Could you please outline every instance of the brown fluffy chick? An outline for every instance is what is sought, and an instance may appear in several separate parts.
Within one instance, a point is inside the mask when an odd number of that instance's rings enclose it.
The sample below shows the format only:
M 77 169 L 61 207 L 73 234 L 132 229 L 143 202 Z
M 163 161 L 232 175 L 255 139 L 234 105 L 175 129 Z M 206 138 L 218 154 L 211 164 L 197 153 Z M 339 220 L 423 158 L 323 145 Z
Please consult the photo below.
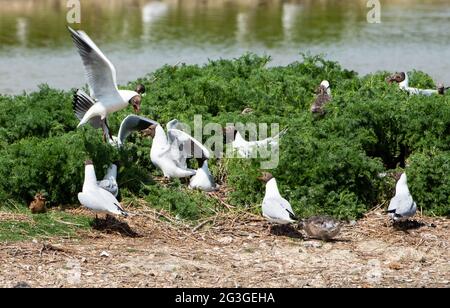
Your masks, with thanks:
M 47 211 L 46 204 L 46 198 L 40 193 L 39 193 L 35 195 L 34 199 L 31 203 L 29 207 L 29 208 L 33 214 L 37 214 L 44 213 Z
M 300 225 L 301 228 L 304 229 L 310 238 L 320 239 L 324 241 L 329 241 L 339 234 L 341 227 L 341 223 L 333 218 L 326 216 L 315 216 L 301 222 Z

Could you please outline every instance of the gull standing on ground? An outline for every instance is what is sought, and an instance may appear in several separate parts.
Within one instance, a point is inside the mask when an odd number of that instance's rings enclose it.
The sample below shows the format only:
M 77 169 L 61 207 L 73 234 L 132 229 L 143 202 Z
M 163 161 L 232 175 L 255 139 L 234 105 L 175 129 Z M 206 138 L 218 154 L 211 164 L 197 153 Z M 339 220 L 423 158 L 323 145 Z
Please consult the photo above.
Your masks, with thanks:
M 79 90 L 75 93 L 73 103 L 73 108 L 76 115 L 80 120 L 79 127 L 89 122 L 96 128 L 102 128 L 105 139 L 106 140 L 109 134 L 107 119 L 107 115 L 125 108 L 129 105 L 133 105 L 134 111 L 139 113 L 142 99 L 141 95 L 146 92 L 144 85 L 138 85 L 135 91 L 123 90 L 119 90 L 117 84 L 116 70 L 114 66 L 84 31 L 77 31 L 68 27 L 74 42 L 82 59 L 90 91 L 90 96 L 81 90 Z
M 262 211 L 263 215 L 270 223 L 284 225 L 293 223 L 298 220 L 293 211 L 291 206 L 289 202 L 282 197 L 279 192 L 275 178 L 269 173 L 263 173 L 262 177 L 258 178 L 266 184 L 266 190 L 262 205 Z
M 407 178 L 406 173 L 403 173 L 398 181 L 396 185 L 396 192 L 395 196 L 391 199 L 388 210 L 388 214 L 390 218 L 394 221 L 399 221 L 406 220 L 410 217 L 414 216 L 417 210 L 417 206 L 412 197 L 409 190 L 407 182 Z
M 104 189 L 99 186 L 97 180 L 93 163 L 90 159 L 85 162 L 85 175 L 83 187 L 82 192 L 78 194 L 78 198 L 81 204 L 86 207 L 97 213 L 103 213 L 117 215 L 121 215 L 127 217 L 128 213 L 122 208 L 118 200 L 108 191 Z
M 143 134 L 152 137 L 153 141 L 150 154 L 152 163 L 163 172 L 166 178 L 183 178 L 190 177 L 196 174 L 196 170 L 187 168 L 187 158 L 194 157 L 202 161 L 210 158 L 210 153 L 201 143 L 187 133 L 177 129 L 168 129 L 167 136 L 161 125 L 157 124 L 151 126 L 143 132 Z

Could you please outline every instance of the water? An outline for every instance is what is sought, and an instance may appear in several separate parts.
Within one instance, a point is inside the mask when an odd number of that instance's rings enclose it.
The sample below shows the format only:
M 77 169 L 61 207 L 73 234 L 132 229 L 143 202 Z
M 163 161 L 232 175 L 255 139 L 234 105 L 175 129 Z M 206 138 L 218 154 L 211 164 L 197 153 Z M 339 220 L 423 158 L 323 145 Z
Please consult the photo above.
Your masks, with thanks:
M 389 71 L 419 69 L 431 74 L 435 80 L 450 84 L 450 0 L 398 0 L 382 1 L 381 24 L 368 24 L 366 17 L 368 10 L 366 0 L 341 1 L 337 0 L 308 0 L 300 1 L 264 0 L 180 0 L 155 1 L 137 0 L 82 0 L 81 24 L 73 27 L 85 30 L 116 66 L 118 73 L 118 83 L 124 84 L 153 71 L 164 64 L 189 63 L 204 63 L 210 59 L 238 57 L 247 51 L 273 56 L 271 65 L 284 65 L 300 59 L 300 52 L 321 53 L 330 59 L 338 61 L 345 67 L 365 74 L 379 70 Z M 0 0 L 0 94 L 14 94 L 35 90 L 39 84 L 47 83 L 54 88 L 69 89 L 85 85 L 81 61 L 73 46 L 66 27 L 66 0 Z

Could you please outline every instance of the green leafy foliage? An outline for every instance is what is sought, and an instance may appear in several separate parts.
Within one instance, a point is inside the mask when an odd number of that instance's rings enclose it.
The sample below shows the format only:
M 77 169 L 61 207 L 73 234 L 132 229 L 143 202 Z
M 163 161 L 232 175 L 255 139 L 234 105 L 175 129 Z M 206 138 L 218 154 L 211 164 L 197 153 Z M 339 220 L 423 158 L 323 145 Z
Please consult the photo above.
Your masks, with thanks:
M 212 61 L 202 67 L 195 65 L 165 66 L 150 75 L 129 84 L 127 88 L 132 89 L 136 83 L 144 83 L 148 93 L 143 99 L 142 114 L 163 124 L 174 118 L 191 125 L 196 114 L 202 115 L 204 123 L 279 123 L 281 128 L 288 127 L 288 132 L 282 139 L 278 167 L 271 171 L 277 179 L 282 195 L 287 198 L 301 217 L 324 212 L 342 218 L 359 217 L 368 209 L 390 198 L 395 185 L 389 177 L 380 177 L 379 173 L 406 168 L 411 191 L 419 206 L 428 214 L 449 215 L 449 193 L 450 107 L 449 96 L 410 96 L 395 85 L 389 85 L 384 81 L 389 72 L 380 72 L 362 77 L 318 56 L 304 56 L 303 61 L 293 63 L 285 67 L 268 67 L 270 58 L 247 54 L 237 59 Z M 142 198 L 154 207 L 166 209 L 182 217 L 195 219 L 210 214 L 218 202 L 206 194 L 190 191 L 178 182 L 164 187 L 151 177 L 162 174 L 151 165 L 149 154 L 151 141 L 136 135 L 130 137 L 125 150 L 118 151 L 102 143 L 100 132 L 89 127 L 75 130 L 77 122 L 71 110 L 71 93 L 56 91 L 42 85 L 40 92 L 14 97 L 0 97 L 0 204 L 9 199 L 27 203 L 36 191 L 46 191 L 52 204 L 77 203 L 76 195 L 81 188 L 83 176 L 83 160 L 93 156 L 100 178 L 110 162 L 120 159 L 122 163 L 119 178 L 123 197 L 128 198 Z M 265 186 L 257 180 L 262 160 L 222 159 L 210 164 L 214 174 L 222 179 L 219 183 L 229 189 L 228 202 L 233 205 L 248 208 L 261 204 Z M 330 81 L 333 97 L 323 117 L 313 117 L 309 111 L 317 87 L 324 78 Z M 411 86 L 434 88 L 433 81 L 427 74 L 415 71 L 409 73 Z M 117 133 L 121 120 L 132 110 L 128 109 L 114 114 L 109 120 L 112 131 Z M 243 115 L 242 110 L 248 107 L 254 110 L 253 114 Z

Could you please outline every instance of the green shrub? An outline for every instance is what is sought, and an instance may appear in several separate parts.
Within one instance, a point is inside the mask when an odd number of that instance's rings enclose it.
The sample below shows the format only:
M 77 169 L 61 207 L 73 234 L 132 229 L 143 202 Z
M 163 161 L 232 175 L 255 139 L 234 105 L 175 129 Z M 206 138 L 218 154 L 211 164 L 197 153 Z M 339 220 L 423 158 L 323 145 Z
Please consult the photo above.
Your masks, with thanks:
M 389 85 L 384 81 L 389 72 L 380 72 L 362 77 L 318 56 L 304 56 L 303 60 L 284 67 L 267 67 L 270 58 L 247 54 L 237 59 L 212 61 L 203 66 L 193 65 L 165 66 L 155 72 L 128 85 L 131 90 L 139 82 L 145 83 L 148 93 L 143 99 L 142 114 L 163 123 L 175 118 L 192 125 L 195 114 L 202 114 L 204 123 L 279 123 L 281 128 L 288 127 L 290 131 L 282 138 L 279 167 L 271 171 L 277 179 L 281 191 L 301 217 L 319 213 L 328 213 L 342 218 L 359 217 L 368 209 L 390 198 L 395 185 L 390 178 L 379 178 L 379 173 L 395 169 L 406 169 L 410 178 L 411 192 L 426 213 L 448 215 L 449 198 L 447 160 L 450 148 L 450 96 L 411 96 L 400 90 L 396 84 Z M 71 92 L 56 91 L 43 86 L 37 93 L 13 97 L 0 96 L 0 135 L 0 204 L 8 199 L 28 201 L 36 190 L 47 191 L 53 204 L 77 203 L 76 196 L 82 184 L 84 158 L 93 156 L 100 176 L 111 161 L 120 159 L 123 164 L 120 170 L 119 181 L 124 198 L 144 198 L 152 206 L 166 209 L 186 218 L 197 218 L 208 214 L 218 205 L 214 199 L 205 194 L 188 191 L 177 183 L 165 187 L 151 180 L 151 175 L 162 175 L 152 166 L 149 156 L 151 141 L 136 134 L 130 137 L 124 151 L 118 151 L 101 143 L 101 132 L 88 127 L 76 130 L 77 121 L 71 110 Z M 232 205 L 248 208 L 261 203 L 265 187 L 256 179 L 260 172 L 260 160 L 224 159 L 210 164 L 214 173 L 226 181 L 222 183 L 230 190 L 228 197 Z M 325 117 L 313 117 L 309 111 L 318 85 L 324 78 L 330 81 L 333 99 L 327 106 Z M 433 80 L 423 72 L 409 72 L 411 86 L 434 88 Z M 109 120 L 112 131 L 117 133 L 121 120 L 132 111 L 128 108 L 112 115 Z M 255 110 L 251 115 L 241 115 L 242 110 L 249 107 Z
M 430 150 L 413 154 L 410 159 L 410 166 L 408 169 L 408 184 L 414 199 L 417 203 L 418 207 L 426 212 L 435 215 L 450 216 L 450 176 L 450 153 L 441 151 L 434 149 Z

